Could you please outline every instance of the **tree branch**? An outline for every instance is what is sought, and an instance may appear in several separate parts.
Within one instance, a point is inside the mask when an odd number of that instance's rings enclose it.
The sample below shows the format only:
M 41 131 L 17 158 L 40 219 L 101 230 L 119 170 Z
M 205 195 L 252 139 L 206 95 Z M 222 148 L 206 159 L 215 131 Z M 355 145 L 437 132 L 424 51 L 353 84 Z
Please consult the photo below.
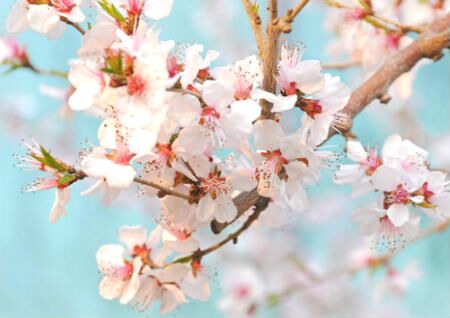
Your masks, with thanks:
M 258 11 L 258 6 L 254 3 L 249 0 L 242 0 L 243 5 L 252 29 L 255 39 L 260 56 L 264 53 L 265 40 L 265 35 L 262 29 L 261 20 Z
M 71 26 L 75 29 L 81 34 L 83 35 L 87 32 L 86 31 L 80 24 L 76 23 L 75 23 L 64 17 L 59 18 L 65 23 Z
M 281 17 L 278 22 L 277 26 L 280 32 L 286 33 L 290 33 L 292 30 L 292 24 L 294 21 L 296 17 L 304 7 L 308 4 L 309 0 L 301 0 L 297 2 L 297 4 L 292 8 L 287 10 L 285 16 Z
M 347 128 L 340 132 L 344 133 L 351 129 L 351 120 L 355 117 L 374 100 L 386 96 L 388 89 L 393 82 L 403 74 L 409 71 L 423 58 L 428 58 L 437 59 L 441 56 L 442 50 L 450 46 L 450 14 L 447 15 L 437 20 L 428 26 L 424 32 L 411 44 L 387 60 L 371 77 L 352 93 L 349 101 L 341 113 L 345 114 L 349 121 L 346 126 Z M 329 137 L 333 136 L 337 132 L 332 130 L 329 135 Z
M 270 92 L 275 93 L 276 89 L 276 74 L 278 65 L 278 61 L 280 42 L 280 34 L 277 27 L 278 21 L 278 0 L 269 0 L 269 19 L 266 30 L 266 41 L 264 50 L 261 56 L 263 67 L 263 90 Z M 262 118 L 271 118 L 274 116 L 271 112 L 271 103 L 265 100 L 261 100 L 261 104 L 262 110 L 261 114 Z

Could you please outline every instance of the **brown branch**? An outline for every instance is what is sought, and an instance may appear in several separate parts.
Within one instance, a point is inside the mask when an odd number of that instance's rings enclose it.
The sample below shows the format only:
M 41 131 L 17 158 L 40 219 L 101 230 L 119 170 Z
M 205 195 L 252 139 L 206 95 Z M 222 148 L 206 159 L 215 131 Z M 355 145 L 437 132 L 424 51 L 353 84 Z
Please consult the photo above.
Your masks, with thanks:
M 264 51 L 265 41 L 265 35 L 262 29 L 262 22 L 258 12 L 258 6 L 254 3 L 249 0 L 242 0 L 243 5 L 252 29 L 255 39 L 260 56 L 261 56 Z
M 165 187 L 153 182 L 143 179 L 144 178 L 134 177 L 134 182 L 151 187 L 156 189 L 162 192 L 163 194 L 175 196 L 184 199 L 188 201 L 193 201 L 193 198 L 192 198 L 188 195 L 169 188 Z
M 277 27 L 278 21 L 278 0 L 269 0 L 269 19 L 266 30 L 266 41 L 264 49 L 261 56 L 263 67 L 263 90 L 270 92 L 275 93 L 276 89 L 276 74 L 278 65 L 278 61 L 280 44 L 280 34 Z M 262 108 L 261 117 L 266 119 L 274 117 L 271 111 L 272 104 L 265 100 L 261 100 L 261 106 Z
M 265 197 L 263 200 L 259 200 L 254 206 L 254 211 L 247 219 L 238 230 L 230 234 L 224 239 L 204 249 L 200 249 L 196 251 L 190 255 L 176 259 L 168 264 L 164 265 L 164 267 L 168 266 L 172 264 L 183 262 L 183 263 L 195 260 L 200 261 L 204 256 L 209 254 L 219 249 L 223 246 L 230 242 L 236 242 L 239 236 L 244 232 L 257 220 L 259 216 L 267 207 L 269 203 L 270 199 Z
M 27 69 L 33 72 L 34 73 L 45 76 L 51 76 L 60 78 L 67 79 L 68 73 L 64 71 L 54 70 L 45 70 L 37 67 L 29 61 L 27 61 L 22 67 Z
M 388 88 L 398 77 L 407 72 L 419 61 L 423 58 L 431 58 L 440 57 L 442 49 L 450 47 L 450 14 L 447 15 L 437 20 L 428 26 L 422 34 L 410 45 L 396 54 L 391 58 L 385 62 L 382 67 L 357 89 L 353 92 L 347 105 L 342 112 L 348 119 L 346 126 L 341 132 L 343 135 L 351 131 L 352 123 L 352 119 L 356 116 L 375 99 L 384 96 Z M 239 194 L 233 201 L 238 208 L 238 215 L 234 221 L 227 223 L 220 223 L 216 221 L 211 221 L 211 228 L 214 233 L 219 233 L 245 213 L 251 207 L 256 204 L 261 200 L 267 200 L 258 194 L 255 188 L 253 190 Z M 337 132 L 333 130 L 330 130 L 329 139 Z
M 159 184 L 144 179 L 139 177 L 135 177 L 134 182 L 154 188 L 162 192 L 163 194 L 175 196 L 189 201 L 192 202 L 193 198 L 188 195 L 166 187 L 162 186 Z M 76 177 L 75 181 L 82 180 L 89 176 L 83 171 L 75 168 L 73 167 L 69 167 L 67 171 L 69 173 L 75 176 Z
M 224 245 L 231 241 L 235 241 L 242 233 L 248 229 L 251 225 L 267 207 L 269 203 L 270 199 L 269 198 L 265 198 L 258 201 L 255 205 L 254 211 L 253 212 L 238 230 L 230 234 L 223 240 L 203 250 L 200 250 L 194 254 L 200 258 L 218 249 Z
M 294 21 L 296 17 L 304 7 L 308 4 L 309 0 L 301 0 L 292 8 L 288 9 L 285 15 L 278 20 L 277 27 L 278 28 L 280 32 L 286 33 L 290 33 L 292 30 L 292 24 Z
M 335 270 L 325 274 L 315 281 L 318 282 L 323 282 L 340 276 L 341 275 L 347 274 L 351 275 L 356 273 L 361 270 L 368 268 L 366 267 L 361 267 L 347 266 L 342 268 Z M 448 220 L 431 226 L 427 228 L 413 241 L 410 243 L 414 243 L 425 239 L 433 235 L 446 231 L 450 225 L 450 220 Z M 398 249 L 394 252 L 386 253 L 375 258 L 371 262 L 374 266 L 385 265 L 389 264 L 393 257 L 405 249 Z
M 441 56 L 442 50 L 450 46 L 450 14 L 447 15 L 437 20 L 428 26 L 426 30 L 411 44 L 387 60 L 372 76 L 353 92 L 348 103 L 341 113 L 348 115 L 349 122 L 343 132 L 351 130 L 351 120 L 356 116 L 375 99 L 382 98 L 386 95 L 388 89 L 393 82 L 403 74 L 409 71 L 423 58 L 437 58 Z M 334 135 L 337 131 L 330 131 L 329 137 Z
M 83 35 L 87 32 L 86 31 L 80 24 L 73 22 L 68 19 L 64 17 L 61 17 L 60 20 L 65 23 L 71 26 L 75 29 L 81 34 Z

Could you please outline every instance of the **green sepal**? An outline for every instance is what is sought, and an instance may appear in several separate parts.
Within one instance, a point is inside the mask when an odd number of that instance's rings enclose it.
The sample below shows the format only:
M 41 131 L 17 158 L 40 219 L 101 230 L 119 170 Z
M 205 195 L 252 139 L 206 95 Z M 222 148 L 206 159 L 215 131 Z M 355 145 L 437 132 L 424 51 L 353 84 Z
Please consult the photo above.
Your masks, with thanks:
M 114 4 L 108 2 L 110 1 L 107 0 L 99 0 L 98 3 L 105 12 L 109 15 L 116 20 L 120 22 L 126 22 L 126 19 L 117 8 Z
M 56 160 L 46 149 L 41 146 L 40 145 L 40 149 L 41 153 L 43 156 L 42 160 L 40 160 L 34 156 L 33 157 L 45 165 L 46 165 L 60 172 L 64 172 L 67 170 L 65 166 Z
M 70 174 L 66 174 L 66 173 L 60 178 L 59 178 L 58 182 L 58 186 L 67 186 L 73 183 L 74 180 L 76 180 L 76 176 Z

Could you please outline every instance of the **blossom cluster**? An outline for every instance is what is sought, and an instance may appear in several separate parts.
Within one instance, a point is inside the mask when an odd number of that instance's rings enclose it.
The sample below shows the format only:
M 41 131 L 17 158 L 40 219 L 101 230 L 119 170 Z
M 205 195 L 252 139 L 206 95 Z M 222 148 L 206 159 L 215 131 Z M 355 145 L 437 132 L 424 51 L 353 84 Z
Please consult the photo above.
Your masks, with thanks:
M 378 243 L 385 244 L 391 249 L 395 249 L 399 244 L 403 244 L 408 240 L 413 238 L 418 234 L 420 217 L 411 212 L 411 208 L 419 208 L 429 217 L 440 220 L 450 219 L 450 183 L 446 172 L 431 169 L 427 161 L 429 153 L 408 140 L 404 140 L 398 135 L 392 135 L 386 139 L 380 155 L 376 147 L 365 149 L 358 140 L 350 140 L 347 144 L 347 157 L 355 163 L 341 165 L 335 175 L 335 181 L 340 184 L 351 184 L 353 189 L 353 196 L 355 197 L 372 192 L 376 192 L 380 194 L 376 203 L 355 212 L 354 221 L 358 223 L 365 234 L 378 236 Z
M 80 195 L 100 194 L 102 203 L 109 205 L 125 190 L 139 184 L 144 195 L 159 199 L 162 211 L 157 226 L 149 233 L 141 226 L 124 226 L 119 229 L 119 244 L 102 245 L 96 255 L 98 267 L 102 275 L 99 290 L 101 296 L 144 311 L 159 300 L 161 313 L 168 313 L 190 298 L 205 301 L 210 295 L 208 275 L 202 263 L 203 257 L 228 242 L 238 240 L 232 235 L 207 248 L 200 238 L 213 224 L 228 225 L 245 217 L 243 231 L 251 224 L 251 213 L 258 212 L 254 205 L 244 209 L 236 202 L 239 195 L 254 192 L 269 205 L 258 221 L 261 226 L 278 227 L 288 223 L 287 211 L 303 211 L 309 204 L 305 187 L 319 182 L 322 170 L 332 167 L 339 155 L 321 147 L 331 134 L 348 128 L 350 117 L 343 111 L 350 98 L 350 90 L 336 75 L 324 74 L 319 60 L 303 60 L 303 47 L 283 43 L 277 61 L 276 74 L 264 74 L 261 58 L 253 54 L 228 65 L 218 66 L 219 53 L 200 44 L 177 45 L 171 40 L 162 40 L 156 26 L 149 24 L 149 19 L 158 20 L 170 15 L 173 0 L 93 0 L 97 17 L 86 32 L 79 24 L 85 20 L 82 0 L 19 0 L 13 8 L 7 22 L 9 32 L 21 32 L 28 28 L 52 38 L 60 36 L 68 24 L 83 32 L 82 43 L 75 58 L 69 62 L 67 104 L 73 112 L 83 112 L 101 120 L 94 145 L 81 152 L 78 167 L 65 163 L 39 144 L 28 145 L 28 155 L 18 158 L 28 167 L 47 173 L 49 177 L 36 181 L 27 191 L 57 189 L 49 220 L 54 223 L 67 214 L 66 206 L 70 197 L 70 185 L 84 179 L 94 180 Z M 381 233 L 392 250 L 401 241 L 417 232 L 419 219 L 410 212 L 410 207 L 419 207 L 432 217 L 446 219 L 450 217 L 450 189 L 446 174 L 429 168 L 426 151 L 395 135 L 387 140 L 380 156 L 375 148 L 366 150 L 357 140 L 347 142 L 347 156 L 356 164 L 340 166 L 335 177 L 336 183 L 352 183 L 356 196 L 371 191 L 381 195 L 377 206 L 356 213 L 354 217 L 366 234 Z M 242 286 L 225 287 L 231 296 L 225 298 L 221 306 L 235 316 L 251 312 L 254 305 L 265 301 L 266 297 L 282 291 L 275 285 L 273 291 L 248 270 L 233 268 L 233 273 L 241 275 L 244 281 Z M 0 64 L 40 71 L 30 63 L 25 49 L 12 40 L 1 40 L 0 45 Z M 350 12 L 365 30 L 365 22 L 380 32 L 372 18 L 376 11 L 370 1 L 360 1 L 362 9 Z M 297 273 L 295 260 L 289 266 L 267 276 L 275 282 L 281 276 Z M 298 129 L 289 132 L 281 122 L 298 117 Z M 276 90 L 266 87 L 267 76 L 275 76 Z M 396 37 L 383 28 L 388 39 L 398 48 Z M 279 257 L 290 258 L 294 251 L 288 250 Z M 302 284 L 306 277 L 294 277 Z
M 249 56 L 230 65 L 213 67 L 212 63 L 220 54 L 215 51 L 207 51 L 199 44 L 176 46 L 173 41 L 161 41 L 157 28 L 148 26 L 144 17 L 159 19 L 169 14 L 171 1 L 114 1 L 97 1 L 98 19 L 86 33 L 76 59 L 71 61 L 68 79 L 72 86 L 67 105 L 74 111 L 83 111 L 102 119 L 98 132 L 99 143 L 82 153 L 79 170 L 65 164 L 30 190 L 54 187 L 58 189 L 50 221 L 55 222 L 67 212 L 65 206 L 69 198 L 69 185 L 87 176 L 97 181 L 81 194 L 101 193 L 103 203 L 109 204 L 137 180 L 144 180 L 146 195 L 160 197 L 163 214 L 159 227 L 167 234 L 153 234 L 149 241 L 141 228 L 125 228 L 120 230 L 120 239 L 129 248 L 107 245 L 102 247 L 96 257 L 104 277 L 100 285 L 100 294 L 108 299 L 118 298 L 123 303 L 132 303 L 141 308 L 148 306 L 153 300 L 160 299 L 162 303 L 161 312 L 167 312 L 186 300 L 185 295 L 202 299 L 207 299 L 207 286 L 199 289 L 206 291 L 198 295 L 185 285 L 208 283 L 199 273 L 201 259 L 195 255 L 200 247 L 194 235 L 213 220 L 220 223 L 232 222 L 246 211 L 239 211 L 233 200 L 238 193 L 255 189 L 260 195 L 271 199 L 267 221 L 278 226 L 287 223 L 287 217 L 271 207 L 287 202 L 297 210 L 303 210 L 308 203 L 304 185 L 318 183 L 321 169 L 329 165 L 336 156 L 333 152 L 320 150 L 318 146 L 326 140 L 330 129 L 339 129 L 343 119 L 339 112 L 347 103 L 351 91 L 336 77 L 322 73 L 319 60 L 302 60 L 302 47 L 283 45 L 277 75 L 278 93 L 264 91 L 262 66 L 258 56 Z M 21 31 L 27 26 L 50 37 L 59 35 L 64 24 L 81 22 L 84 17 L 75 1 L 30 1 L 17 2 L 8 21 L 10 31 Z M 303 114 L 300 127 L 295 133 L 286 133 L 279 122 L 285 116 L 290 116 L 294 109 Z M 266 101 L 272 103 L 271 116 L 262 116 L 260 104 Z M 51 163 L 60 162 L 40 145 L 39 150 Z M 24 161 L 36 160 L 36 150 L 32 149 Z M 161 254 L 156 254 L 155 244 L 161 244 Z

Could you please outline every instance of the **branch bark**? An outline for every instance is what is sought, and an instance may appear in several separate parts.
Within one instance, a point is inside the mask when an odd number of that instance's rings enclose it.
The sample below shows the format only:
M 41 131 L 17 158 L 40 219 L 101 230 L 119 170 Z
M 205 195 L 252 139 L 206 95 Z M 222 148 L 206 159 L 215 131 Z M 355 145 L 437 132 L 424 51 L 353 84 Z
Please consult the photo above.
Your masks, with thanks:
M 254 35 L 258 50 L 260 55 L 264 52 L 265 40 L 265 35 L 262 29 L 262 22 L 260 17 L 257 11 L 257 7 L 255 3 L 253 3 L 249 0 L 242 0 L 243 5 L 252 29 Z
M 450 13 L 438 19 L 426 27 L 424 31 L 414 42 L 404 49 L 400 51 L 384 63 L 379 70 L 358 88 L 353 92 L 348 103 L 342 112 L 348 119 L 347 128 L 340 132 L 344 135 L 350 132 L 352 124 L 352 120 L 375 99 L 385 96 L 388 88 L 398 77 L 407 72 L 423 58 L 431 58 L 436 59 L 441 56 L 443 49 L 450 47 Z M 211 221 L 211 228 L 214 233 L 218 234 L 240 217 L 251 207 L 257 204 L 262 200 L 268 199 L 258 195 L 256 188 L 248 192 L 244 192 L 240 194 L 233 200 L 238 209 L 238 214 L 235 220 L 228 223 L 220 223 L 216 221 Z M 332 137 L 337 132 L 331 129 L 328 139 Z

